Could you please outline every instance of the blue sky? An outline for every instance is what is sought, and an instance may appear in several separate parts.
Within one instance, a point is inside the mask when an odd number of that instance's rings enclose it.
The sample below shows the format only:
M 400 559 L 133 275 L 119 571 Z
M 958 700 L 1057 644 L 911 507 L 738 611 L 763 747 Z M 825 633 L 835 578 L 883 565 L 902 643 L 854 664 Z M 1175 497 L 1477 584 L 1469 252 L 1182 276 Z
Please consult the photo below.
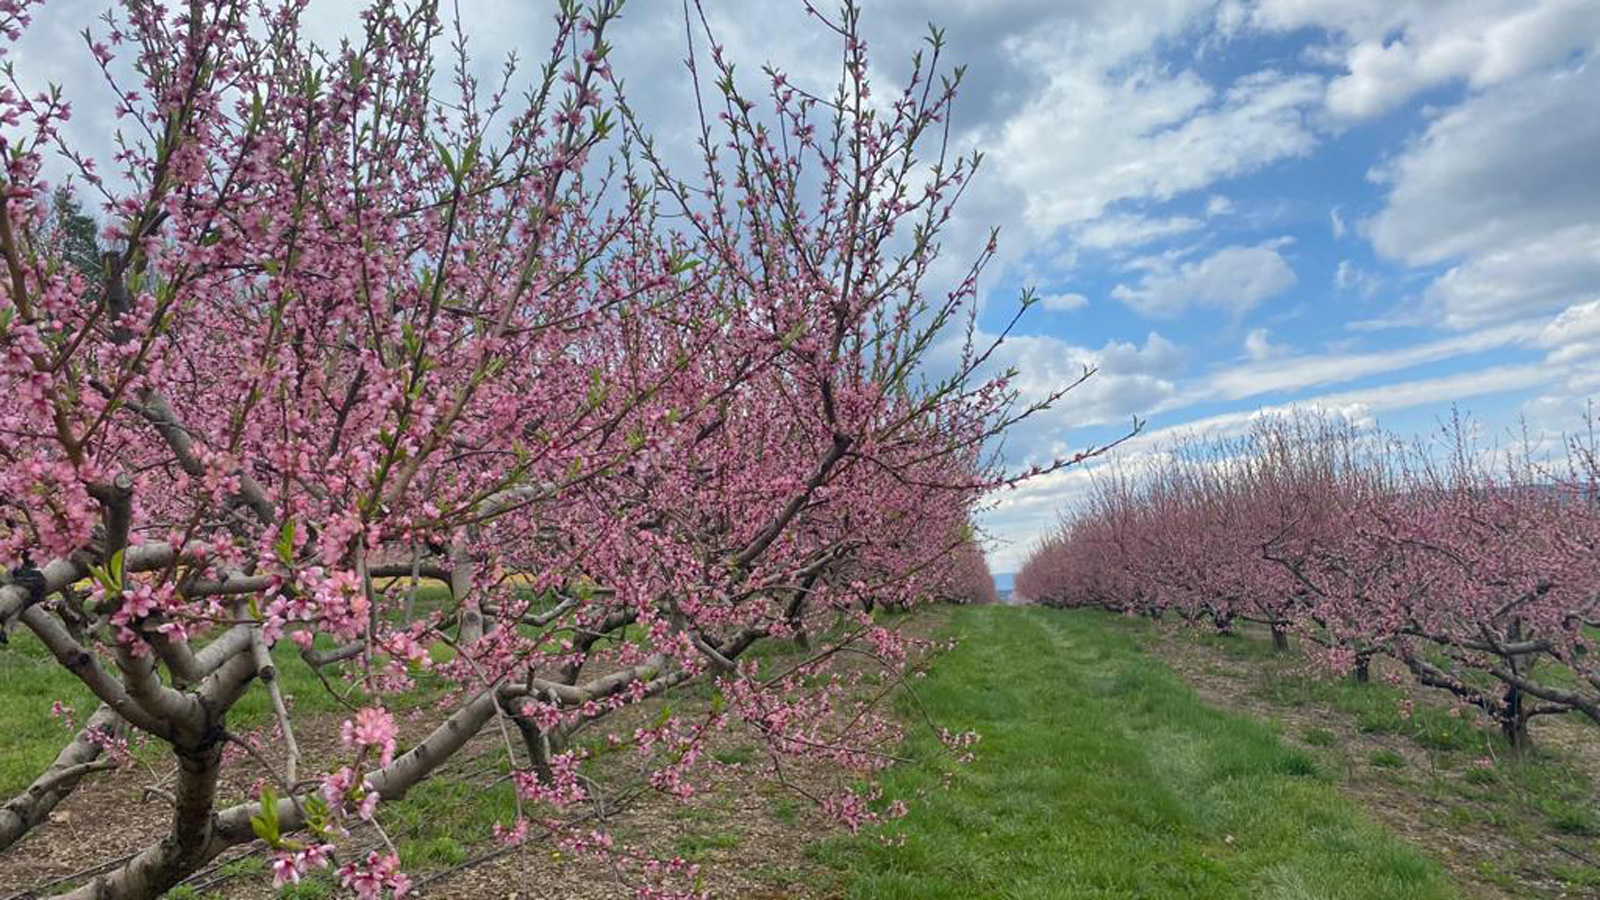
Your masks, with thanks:
M 1045 298 L 1000 355 L 1019 370 L 1024 396 L 1036 396 L 1094 364 L 1100 372 L 1055 409 L 1022 427 L 1006 444 L 1006 459 L 1019 465 L 1115 438 L 1139 415 L 1147 431 L 1122 451 L 1135 459 L 1185 431 L 1237 432 L 1264 408 L 1314 407 L 1409 434 L 1430 430 L 1456 403 L 1489 429 L 1574 427 L 1600 373 L 1600 0 L 864 0 L 864 23 L 882 79 L 895 80 L 931 20 L 946 28 L 950 57 L 970 67 L 954 125 L 955 142 L 987 153 L 986 165 L 944 244 L 955 263 L 999 225 L 1003 252 L 984 283 L 984 328 L 998 329 L 1026 284 Z M 680 154 L 690 146 L 680 0 L 632 0 L 615 37 L 617 65 L 664 146 Z M 720 40 L 751 75 L 766 61 L 823 90 L 836 80 L 837 49 L 794 0 L 705 0 Z M 1088 469 L 1044 477 L 1002 497 L 986 518 L 995 570 L 1015 570 L 1027 545 L 1085 490 Z M 94 0 L 52 0 L 14 56 L 26 82 L 58 81 L 80 96 L 95 89 L 73 35 L 105 4 Z M 459 0 L 481 69 L 492 72 L 509 49 L 542 47 L 550 6 L 533 0 Z M 309 22 L 323 41 L 350 32 L 356 3 L 315 0 Z M 107 142 L 106 118 L 82 103 L 71 135 L 90 147 Z

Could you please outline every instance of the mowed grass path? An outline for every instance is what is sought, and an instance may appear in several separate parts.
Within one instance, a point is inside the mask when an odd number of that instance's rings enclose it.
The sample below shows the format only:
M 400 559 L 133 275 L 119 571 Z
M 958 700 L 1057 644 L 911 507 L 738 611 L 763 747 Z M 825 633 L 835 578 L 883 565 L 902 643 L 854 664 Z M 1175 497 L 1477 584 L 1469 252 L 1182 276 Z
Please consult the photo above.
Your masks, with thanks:
M 848 896 L 863 898 L 1073 898 L 1260 898 L 1264 900 L 1424 900 L 1459 896 L 1436 865 L 1382 829 L 1341 797 L 1305 755 L 1286 747 L 1265 724 L 1205 705 L 1166 665 L 1142 653 L 1115 619 L 1094 612 L 984 607 L 956 610 L 952 625 L 961 642 L 915 689 L 935 721 L 954 729 L 975 728 L 983 734 L 975 764 L 955 768 L 948 790 L 940 785 L 952 764 L 924 728 L 910 738 L 907 749 L 916 761 L 886 772 L 886 795 L 916 800 L 908 817 L 886 829 L 904 845 L 883 844 L 874 834 L 826 846 L 824 861 L 841 869 Z

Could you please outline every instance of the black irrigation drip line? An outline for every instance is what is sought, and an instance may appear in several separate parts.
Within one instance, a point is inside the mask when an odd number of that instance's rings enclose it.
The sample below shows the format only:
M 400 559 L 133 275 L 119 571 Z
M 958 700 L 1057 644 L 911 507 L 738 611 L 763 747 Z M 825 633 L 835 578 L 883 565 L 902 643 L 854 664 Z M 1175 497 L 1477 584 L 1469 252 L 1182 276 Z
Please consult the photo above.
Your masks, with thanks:
M 4 900 L 38 900 L 57 886 L 82 878 L 87 878 L 102 874 L 126 863 L 136 855 L 137 851 L 106 862 L 38 884 L 19 893 L 9 896 Z

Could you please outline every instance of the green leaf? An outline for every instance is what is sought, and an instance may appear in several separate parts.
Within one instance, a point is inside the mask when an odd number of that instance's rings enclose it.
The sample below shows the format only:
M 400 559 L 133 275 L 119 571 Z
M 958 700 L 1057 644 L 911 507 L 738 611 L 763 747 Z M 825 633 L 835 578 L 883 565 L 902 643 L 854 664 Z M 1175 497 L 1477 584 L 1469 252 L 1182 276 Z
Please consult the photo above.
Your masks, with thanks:
M 252 829 L 258 838 L 265 842 L 270 846 L 275 844 L 277 839 L 276 833 L 271 830 L 263 819 L 259 816 L 252 816 L 250 821 Z
M 294 556 L 295 526 L 292 518 L 286 517 L 280 530 L 280 534 L 276 543 L 275 548 L 278 558 L 287 566 L 292 565 Z
M 591 372 L 591 385 L 586 399 L 589 408 L 597 408 L 605 401 L 609 394 L 609 386 L 605 384 L 603 372 L 598 368 L 593 368 Z
M 318 795 L 312 794 L 301 802 L 306 812 L 307 826 L 316 834 L 321 835 L 326 828 L 328 811 L 325 801 Z
M 792 348 L 796 342 L 804 333 L 806 329 L 806 323 L 802 321 L 796 323 L 781 337 L 780 344 L 783 350 L 787 350 Z
M 446 171 L 454 177 L 459 177 L 452 153 L 447 146 L 437 139 L 433 139 L 433 143 L 436 150 Z
M 263 787 L 260 795 L 261 813 L 251 818 L 252 829 L 256 835 L 270 846 L 275 848 L 281 846 L 281 830 L 277 810 L 277 798 L 270 787 Z
M 263 786 L 260 796 L 263 809 L 263 817 L 275 833 L 279 830 L 279 822 L 276 805 L 276 797 L 275 793 L 270 786 Z
M 672 717 L 673 711 L 671 705 L 665 705 L 651 724 L 650 729 L 658 729 L 664 726 Z
M 109 597 L 116 597 L 120 592 L 120 587 L 110 576 L 109 572 L 104 568 L 91 564 L 90 569 L 91 575 L 102 587 Z

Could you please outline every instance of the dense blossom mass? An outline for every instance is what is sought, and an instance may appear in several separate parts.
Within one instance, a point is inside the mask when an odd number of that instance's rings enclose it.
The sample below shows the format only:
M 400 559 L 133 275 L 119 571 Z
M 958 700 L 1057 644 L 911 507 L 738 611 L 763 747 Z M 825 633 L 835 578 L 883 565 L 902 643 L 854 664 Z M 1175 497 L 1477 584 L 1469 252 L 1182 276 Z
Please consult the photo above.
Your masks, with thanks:
M 906 664 L 907 642 L 877 611 L 930 599 L 981 600 L 994 592 L 969 522 L 983 495 L 1039 471 L 1002 473 L 983 449 L 991 437 L 1048 402 L 1021 404 L 1005 378 L 978 378 L 995 347 L 972 341 L 975 286 L 995 247 L 978 247 L 965 273 L 931 286 L 940 235 L 978 160 L 946 153 L 943 136 L 958 77 L 944 77 L 937 32 L 898 90 L 872 93 L 855 9 L 817 18 L 843 48 L 837 86 L 813 93 L 769 71 L 759 103 L 746 98 L 704 23 L 689 83 L 716 84 L 701 104 L 700 170 L 690 179 L 668 169 L 613 76 L 605 33 L 621 4 L 560 2 L 546 65 L 481 86 L 438 3 L 373 0 L 348 44 L 318 49 L 301 37 L 302 1 L 125 2 L 84 35 L 116 108 L 116 154 L 95 160 L 62 140 L 74 98 L 0 86 L 4 193 L 0 214 L 0 546 L 0 628 L 42 643 L 100 702 L 55 764 L 0 810 L 0 850 L 16 843 L 90 774 L 125 758 L 129 739 L 164 747 L 175 770 L 166 836 L 72 892 L 73 897 L 155 897 L 234 844 L 266 840 L 279 883 L 327 866 L 358 897 L 402 896 L 412 882 L 389 851 L 355 852 L 343 836 L 435 771 L 478 733 L 499 729 L 518 789 L 519 817 L 499 827 L 512 842 L 594 793 L 572 731 L 697 677 L 716 684 L 708 714 L 664 714 L 610 736 L 647 765 L 653 790 L 690 795 L 707 731 L 739 720 L 778 755 L 810 754 L 870 772 L 897 728 L 849 689 L 864 660 L 893 674 Z M 313 667 L 356 697 L 341 731 L 343 760 L 328 770 L 300 759 L 292 710 L 274 678 L 284 660 Z M 601 834 L 568 830 L 559 837 L 588 852 L 615 852 L 642 896 L 695 888 L 680 861 L 639 860 Z M 431 735 L 406 745 L 389 702 L 424 676 L 448 685 Z M 229 708 L 252 690 L 271 695 L 277 738 L 258 748 L 229 729 Z M 220 808 L 216 786 L 223 765 L 250 767 L 262 785 L 252 801 Z M 762 671 L 746 651 L 775 638 L 808 648 L 796 666 Z M 898 807 L 832 795 L 817 799 L 853 828 Z M 0 28 L 13 41 L 28 27 L 31 1 L 2 0 Z M 439 585 L 443 604 L 418 603 L 418 583 Z M 972 736 L 945 735 L 958 756 Z
M 1422 685 L 1441 689 L 1491 717 L 1515 745 L 1525 741 L 1530 717 L 1575 711 L 1600 723 L 1600 663 L 1595 652 L 1600 614 L 1600 466 L 1592 433 L 1545 446 L 1529 439 L 1509 453 L 1475 448 L 1466 423 L 1456 422 L 1437 443 L 1408 447 L 1332 419 L 1265 420 L 1247 439 L 1185 445 L 1149 471 L 1101 479 L 1088 505 L 1035 549 L 1016 582 L 1017 592 L 1039 603 L 1099 607 L 1157 615 L 1169 611 L 1197 625 L 1227 631 L 1240 621 L 1269 626 L 1281 648 L 1291 633 L 1300 636 L 1333 671 L 1366 679 L 1373 658 L 1386 656 Z

